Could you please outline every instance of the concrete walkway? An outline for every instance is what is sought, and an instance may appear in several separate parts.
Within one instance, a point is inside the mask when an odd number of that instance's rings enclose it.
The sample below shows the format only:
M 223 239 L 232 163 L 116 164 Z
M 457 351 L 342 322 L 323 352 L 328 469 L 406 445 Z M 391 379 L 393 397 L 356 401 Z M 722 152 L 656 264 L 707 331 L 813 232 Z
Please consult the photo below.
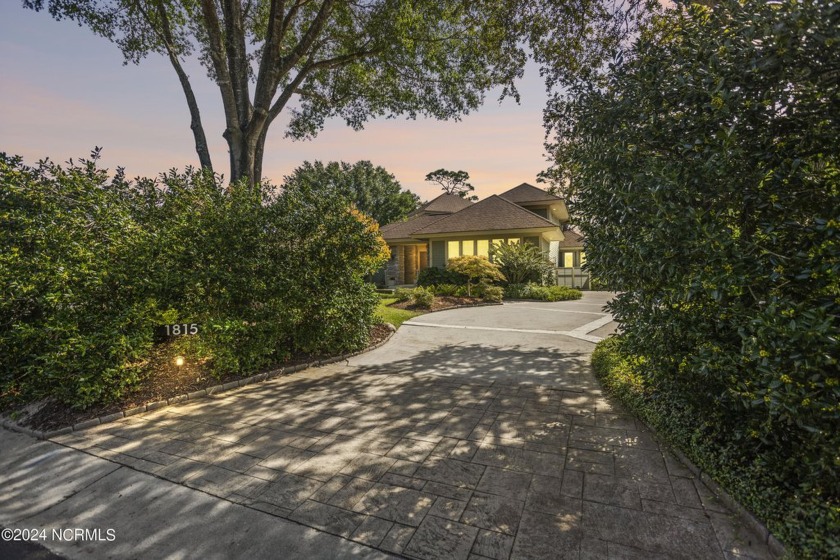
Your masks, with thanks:
M 6 527 L 86 528 L 115 529 L 114 541 L 45 542 L 50 549 L 70 557 L 121 558 L 384 558 L 391 554 L 420 559 L 770 558 L 765 545 L 735 522 L 732 515 L 636 421 L 604 398 L 588 364 L 593 342 L 615 328 L 601 308 L 609 294 L 588 293 L 582 301 L 550 304 L 525 302 L 423 315 L 404 325 L 387 345 L 347 362 L 305 371 L 246 388 L 38 443 L 24 436 L 0 431 L 0 525 Z

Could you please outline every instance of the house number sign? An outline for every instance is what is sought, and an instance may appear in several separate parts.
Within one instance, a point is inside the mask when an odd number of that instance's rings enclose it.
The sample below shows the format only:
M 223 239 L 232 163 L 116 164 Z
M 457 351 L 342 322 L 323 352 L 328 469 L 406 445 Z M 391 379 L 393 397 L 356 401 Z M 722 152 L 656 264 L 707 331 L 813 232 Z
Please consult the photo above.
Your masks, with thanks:
M 158 338 L 169 338 L 188 335 L 195 335 L 199 333 L 199 324 L 195 323 L 181 323 L 177 324 L 169 324 L 157 326 L 155 329 L 155 336 Z

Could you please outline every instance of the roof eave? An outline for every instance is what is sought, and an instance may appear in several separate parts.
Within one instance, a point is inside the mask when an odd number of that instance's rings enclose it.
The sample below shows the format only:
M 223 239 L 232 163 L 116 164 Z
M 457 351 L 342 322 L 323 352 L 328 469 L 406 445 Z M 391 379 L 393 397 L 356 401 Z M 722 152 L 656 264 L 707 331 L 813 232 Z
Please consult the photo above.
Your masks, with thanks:
M 562 233 L 559 226 L 554 225 L 550 226 L 523 228 L 516 228 L 485 230 L 475 230 L 455 231 L 435 233 L 426 233 L 418 232 L 414 235 L 416 239 L 437 239 L 451 237 L 463 237 L 479 235 L 493 236 L 496 235 L 517 234 L 521 235 L 529 233 L 543 234 L 546 233 L 552 234 L 556 231 L 556 240 L 563 240 Z M 553 241 L 555 236 L 551 235 Z

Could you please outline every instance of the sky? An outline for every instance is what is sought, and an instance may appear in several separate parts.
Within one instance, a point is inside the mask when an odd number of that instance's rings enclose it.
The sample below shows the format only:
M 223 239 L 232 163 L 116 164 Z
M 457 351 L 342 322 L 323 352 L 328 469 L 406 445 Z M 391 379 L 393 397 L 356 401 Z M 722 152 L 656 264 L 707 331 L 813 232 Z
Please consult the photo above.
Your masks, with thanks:
M 46 157 L 58 162 L 87 156 L 95 146 L 103 147 L 101 164 L 111 170 L 122 165 L 129 176 L 155 176 L 167 169 L 198 165 L 184 94 L 167 59 L 153 54 L 138 65 L 124 65 L 122 55 L 116 46 L 69 21 L 55 22 L 48 13 L 22 9 L 20 0 L 1 0 L 0 5 L 0 152 L 22 156 L 28 164 Z M 274 122 L 268 137 L 262 173 L 277 185 L 303 161 L 348 161 L 369 160 L 393 173 L 401 184 L 427 201 L 440 193 L 439 187 L 424 181 L 426 173 L 441 168 L 467 171 L 480 198 L 500 193 L 523 182 L 535 184 L 537 174 L 547 167 L 543 145 L 542 110 L 547 99 L 537 66 L 529 66 L 520 84 L 521 104 L 509 98 L 499 105 L 497 92 L 489 93 L 484 107 L 458 121 L 383 119 L 368 122 L 363 131 L 355 132 L 339 120 L 330 120 L 315 141 L 295 141 L 285 138 L 282 115 Z M 202 117 L 216 172 L 228 173 L 227 147 L 222 135 L 224 121 L 219 91 L 196 62 L 187 67 L 202 113 Z

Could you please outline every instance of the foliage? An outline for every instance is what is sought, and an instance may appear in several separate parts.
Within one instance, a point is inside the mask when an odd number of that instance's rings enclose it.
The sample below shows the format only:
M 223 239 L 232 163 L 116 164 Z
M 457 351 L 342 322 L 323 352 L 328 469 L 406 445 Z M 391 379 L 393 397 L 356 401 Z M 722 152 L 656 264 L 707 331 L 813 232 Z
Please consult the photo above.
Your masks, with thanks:
M 500 286 L 495 286 L 489 285 L 483 287 L 481 297 L 484 300 L 490 302 L 501 302 L 503 298 L 504 289 Z
M 547 258 L 545 254 L 538 246 L 527 243 L 508 244 L 504 243 L 497 243 L 492 245 L 491 254 L 494 261 L 506 278 L 509 284 L 541 283 L 554 272 L 554 264 Z
M 712 422 L 698 418 L 694 410 L 678 395 L 658 391 L 645 374 L 647 360 L 629 352 L 623 336 L 609 337 L 597 344 L 592 355 L 593 370 L 607 391 L 651 427 L 670 444 L 681 449 L 692 462 L 717 480 L 739 499 L 748 503 L 767 518 L 784 519 L 772 531 L 778 536 L 781 529 L 789 531 L 804 530 L 800 536 L 805 544 L 798 545 L 795 551 L 788 548 L 790 557 L 817 558 L 836 557 L 838 551 L 837 528 L 840 518 L 839 511 L 817 495 L 798 493 L 785 493 L 786 487 L 779 483 L 778 476 L 761 456 L 746 456 L 736 442 L 724 442 L 708 437 L 708 433 L 718 429 Z
M 403 302 L 408 301 L 411 297 L 413 289 L 403 288 L 395 288 L 393 296 L 398 302 Z
M 136 383 L 139 369 L 150 349 L 154 324 L 196 321 L 202 332 L 184 345 L 189 360 L 207 361 L 216 374 L 247 372 L 276 363 L 295 352 L 322 353 L 358 349 L 366 343 L 378 297 L 364 278 L 383 263 L 389 252 L 372 219 L 310 187 L 274 196 L 272 187 L 243 181 L 227 185 L 209 171 L 170 172 L 158 181 L 143 179 L 129 183 L 119 173 L 112 179 L 91 160 L 64 168 L 45 161 L 32 169 L 4 154 L 0 158 L 2 242 L 5 247 L 0 264 L 3 324 L 0 334 L 0 349 L 5 357 L 0 374 L 3 397 L 26 401 L 50 396 L 80 408 L 117 399 Z
M 623 38 L 635 32 L 635 22 L 657 3 L 653 0 L 576 0 L 571 6 L 567 0 L 489 0 L 471 4 L 450 0 L 342 2 L 284 2 L 280 0 L 233 0 L 190 2 L 118 0 L 22 0 L 25 7 L 39 11 L 47 9 L 54 18 L 71 20 L 118 46 L 127 63 L 138 63 L 151 53 L 167 57 L 179 79 L 189 109 L 194 142 L 201 166 L 212 170 L 210 150 L 188 67 L 197 59 L 220 92 L 225 119 L 224 137 L 228 144 L 231 180 L 249 176 L 252 182 L 260 181 L 269 127 L 285 112 L 286 135 L 297 139 L 315 137 L 329 119 L 338 117 L 358 131 L 372 117 L 404 115 L 412 119 L 420 115 L 443 119 L 458 118 L 480 107 L 487 92 L 495 88 L 518 100 L 516 80 L 523 75 L 528 44 L 552 89 L 582 74 L 596 73 Z
M 464 256 L 456 257 L 449 260 L 447 269 L 457 273 L 462 274 L 467 277 L 467 295 L 471 296 L 471 287 L 474 282 L 490 283 L 496 281 L 504 281 L 505 278 L 496 265 L 490 262 L 486 257 L 466 255 Z
M 772 3 L 724 0 L 711 10 L 695 5 L 668 13 L 645 28 L 633 51 L 613 66 L 608 84 L 576 87 L 555 124 L 563 135 L 555 154 L 574 182 L 579 202 L 571 207 L 590 244 L 586 259 L 592 273 L 620 293 L 609 307 L 625 331 L 621 352 L 645 364 L 637 370 L 644 387 L 643 402 L 674 435 L 674 440 L 752 511 L 799 557 L 831 557 L 840 554 L 840 480 L 838 469 L 840 394 L 838 319 L 840 315 L 840 155 L 840 107 L 829 93 L 839 87 L 834 69 L 840 66 L 840 10 L 835 3 L 820 1 Z
M 0 396 L 31 399 L 50 394 L 65 401 L 86 405 L 124 392 L 137 380 L 139 359 L 151 345 L 155 302 L 144 296 L 149 287 L 144 277 L 144 263 L 149 257 L 150 234 L 136 222 L 123 200 L 128 187 L 120 174 L 110 181 L 106 173 L 96 168 L 95 157 L 65 169 L 45 160 L 32 169 L 23 165 L 21 158 L 0 154 L 0 244 L 4 248 L 0 255 L 0 317 L 0 352 L 3 356 L 0 372 Z
M 436 296 L 455 296 L 460 286 L 453 284 L 439 284 L 431 286 Z
M 469 181 L 469 174 L 465 171 L 451 171 L 442 168 L 429 173 L 425 177 L 425 181 L 436 183 L 440 185 L 444 193 L 459 196 L 468 200 L 476 201 L 479 197 L 471 194 L 475 188 Z
M 553 302 L 556 301 L 564 301 L 580 299 L 583 293 L 577 289 L 564 286 L 544 286 L 532 283 L 527 284 L 507 284 L 504 288 L 504 295 L 505 299 L 530 299 Z
M 429 309 L 431 308 L 435 297 L 434 291 L 431 288 L 417 287 L 412 290 L 411 297 L 411 301 L 413 306 Z
M 416 282 L 418 286 L 428 286 L 444 284 L 449 284 L 459 286 L 467 284 L 467 278 L 465 275 L 458 273 L 447 268 L 434 267 L 430 267 L 420 271 Z
M 319 185 L 321 192 L 328 193 L 327 196 L 339 197 L 354 204 L 357 209 L 371 217 L 381 225 L 387 224 L 401 220 L 417 207 L 419 197 L 408 190 L 403 190 L 394 175 L 368 161 L 361 161 L 351 164 L 344 162 L 330 162 L 325 165 L 318 160 L 313 163 L 307 162 L 295 169 L 291 175 L 284 178 L 283 190 L 298 189 L 302 184 Z

